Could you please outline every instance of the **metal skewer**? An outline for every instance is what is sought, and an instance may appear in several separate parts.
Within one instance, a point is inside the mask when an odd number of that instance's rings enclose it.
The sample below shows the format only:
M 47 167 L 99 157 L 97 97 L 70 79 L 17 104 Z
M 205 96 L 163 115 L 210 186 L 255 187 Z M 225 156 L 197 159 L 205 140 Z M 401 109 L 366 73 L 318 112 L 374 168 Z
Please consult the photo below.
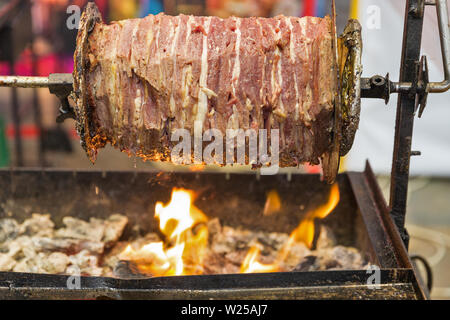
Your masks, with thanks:
M 68 101 L 68 97 L 71 93 L 73 89 L 73 78 L 71 73 L 56 73 L 55 74 L 51 74 L 47 77 L 23 76 L 0 76 L 0 86 L 22 88 L 49 88 L 50 93 L 54 94 L 61 100 L 60 113 L 55 120 L 58 122 L 62 122 L 68 118 L 75 118 L 75 114 Z
M 435 5 L 438 19 L 439 35 L 441 46 L 444 74 L 444 80 L 440 82 L 429 82 L 426 58 L 422 58 L 418 67 L 416 78 L 413 82 L 402 81 L 398 82 L 393 82 L 389 80 L 389 74 L 385 77 L 377 75 L 370 78 L 361 78 L 361 98 L 382 98 L 387 103 L 392 93 L 406 93 L 416 96 L 416 111 L 420 106 L 419 115 L 421 115 L 426 105 L 427 97 L 428 93 L 437 93 L 444 92 L 450 89 L 450 40 L 449 19 L 447 13 L 447 0 L 422 1 L 422 10 L 412 14 L 423 14 L 423 9 L 425 5 Z M 56 120 L 61 121 L 68 117 L 74 117 L 72 108 L 69 106 L 67 98 L 73 90 L 73 78 L 72 74 L 55 73 L 45 77 L 11 76 L 0 76 L 0 86 L 27 88 L 39 88 L 48 87 L 50 92 L 58 97 L 61 101 L 62 105 L 60 109 L 61 113 Z
M 49 87 L 49 78 L 47 77 L 39 77 L 17 76 L 0 76 L 0 86 L 12 87 L 29 88 L 36 88 Z
M 73 79 L 72 74 L 67 73 L 61 74 L 56 73 L 54 74 L 50 74 L 49 77 L 29 76 L 0 76 L 0 86 L 10 87 L 29 88 L 41 88 L 48 87 L 49 89 L 64 88 L 72 90 Z

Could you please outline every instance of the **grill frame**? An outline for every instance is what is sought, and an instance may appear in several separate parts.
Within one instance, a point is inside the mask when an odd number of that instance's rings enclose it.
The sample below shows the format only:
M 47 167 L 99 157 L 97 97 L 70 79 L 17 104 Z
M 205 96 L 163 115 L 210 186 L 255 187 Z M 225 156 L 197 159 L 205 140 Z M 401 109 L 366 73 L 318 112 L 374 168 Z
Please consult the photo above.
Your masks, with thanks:
M 68 289 L 67 281 L 70 276 L 6 272 L 0 272 L 0 299 L 176 299 L 350 299 L 425 299 L 428 295 L 423 289 L 413 269 L 403 242 L 389 214 L 388 209 L 368 162 L 365 171 L 343 173 L 338 176 L 341 192 L 341 202 L 354 201 L 356 206 L 356 217 L 353 228 L 357 230 L 358 241 L 368 256 L 368 261 L 381 267 L 381 289 L 374 290 L 366 284 L 370 274 L 365 270 L 348 270 L 305 272 L 284 272 L 265 274 L 237 274 L 161 277 L 128 280 L 103 277 L 80 277 L 80 289 Z M 53 184 L 52 188 L 58 188 L 71 197 L 80 181 L 104 179 L 120 184 L 117 180 L 117 176 L 127 177 L 132 181 L 144 181 L 150 185 L 154 182 L 151 177 L 158 177 L 158 184 L 166 181 L 156 172 L 145 172 L 132 171 L 124 172 L 78 171 L 46 169 L 16 169 L 14 170 L 0 170 L 0 184 L 7 186 L 0 195 L 1 204 L 20 194 L 23 197 L 29 197 L 32 192 L 50 194 L 49 190 L 42 190 Z M 320 182 L 317 175 L 301 174 L 266 176 L 244 173 L 229 174 L 201 172 L 181 172 L 172 174 L 168 186 L 173 187 L 175 181 L 182 186 L 187 181 L 198 181 L 202 185 L 205 178 L 218 185 L 218 177 L 236 186 L 241 179 L 258 188 L 262 188 L 270 183 L 287 184 L 308 184 L 314 193 L 320 193 L 315 188 L 326 191 L 330 187 Z M 291 188 L 292 193 L 302 194 L 300 189 Z M 8 214 L 0 209 L 0 217 L 4 217 Z M 351 193 L 352 201 L 346 193 Z M 120 199 L 120 193 L 115 195 Z M 71 191 L 68 186 L 75 188 Z
M 341 271 L 293 272 L 259 274 L 236 274 L 160 277 L 135 280 L 126 280 L 102 277 L 80 277 L 80 289 L 67 289 L 67 283 L 69 276 L 25 273 L 0 272 L 0 299 L 157 299 L 166 300 L 183 299 L 197 299 L 201 300 L 220 299 L 372 299 L 424 299 L 412 269 L 382 269 L 380 289 L 373 289 L 366 285 L 368 275 L 365 270 Z

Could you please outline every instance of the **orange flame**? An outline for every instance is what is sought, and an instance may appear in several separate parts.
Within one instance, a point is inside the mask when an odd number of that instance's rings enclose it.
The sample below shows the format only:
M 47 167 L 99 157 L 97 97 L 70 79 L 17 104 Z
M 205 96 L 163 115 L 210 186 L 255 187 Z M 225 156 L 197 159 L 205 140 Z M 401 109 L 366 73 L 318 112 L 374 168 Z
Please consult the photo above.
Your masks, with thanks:
M 267 195 L 266 202 L 264 208 L 263 215 L 267 216 L 272 215 L 279 212 L 281 208 L 281 200 L 279 195 L 277 191 L 275 190 L 271 190 Z
M 252 246 L 246 256 L 241 266 L 241 268 L 240 272 L 243 273 L 258 273 L 271 272 L 275 272 L 279 270 L 279 266 L 276 263 L 272 264 L 263 264 L 257 261 L 257 258 L 260 254 L 260 249 L 256 246 Z
M 155 208 L 155 217 L 159 219 L 159 227 L 166 241 L 150 242 L 139 248 L 135 248 L 129 244 L 119 256 L 120 259 L 134 261 L 142 272 L 149 273 L 155 276 L 190 275 L 203 274 L 203 263 L 206 255 L 209 235 L 206 223 L 208 219 L 204 213 L 193 205 L 194 193 L 189 190 L 173 188 L 170 202 L 166 206 L 161 202 L 157 202 Z M 331 187 L 330 195 L 327 202 L 314 210 L 310 211 L 291 234 L 289 238 L 279 252 L 274 262 L 270 264 L 265 264 L 258 261 L 261 251 L 259 245 L 251 246 L 241 266 L 240 273 L 273 272 L 282 271 L 282 264 L 288 258 L 291 248 L 297 243 L 303 243 L 310 249 L 314 238 L 314 220 L 324 218 L 331 213 L 339 202 L 339 190 L 337 184 Z M 278 193 L 274 192 L 269 193 L 266 205 L 273 212 L 281 209 Z
M 260 249 L 256 246 L 252 246 L 249 250 L 241 266 L 241 273 L 264 272 L 274 272 L 279 270 L 282 263 L 287 258 L 292 247 L 295 243 L 302 242 L 309 248 L 311 249 L 314 238 L 315 227 L 314 226 L 314 220 L 317 218 L 322 219 L 329 215 L 332 212 L 339 202 L 340 197 L 338 185 L 334 184 L 331 188 L 330 196 L 327 202 L 314 210 L 310 211 L 291 234 L 288 240 L 281 249 L 275 262 L 271 264 L 263 264 L 257 261 L 257 259 L 260 253 Z
M 173 245 L 169 247 L 165 247 L 163 242 L 154 242 L 147 244 L 136 250 L 129 245 L 126 248 L 119 256 L 120 259 L 131 260 L 135 262 L 142 271 L 151 273 L 156 276 L 185 275 L 202 273 L 203 262 L 206 251 L 208 239 L 208 231 L 206 225 L 200 225 L 208 220 L 204 213 L 192 204 L 192 199 L 195 197 L 192 191 L 181 189 L 173 189 L 170 202 L 165 206 L 162 202 L 157 202 L 155 208 L 155 215 L 159 220 L 159 226 L 161 231 L 167 238 L 167 242 Z M 198 226 L 196 233 L 192 230 Z
M 201 164 L 192 164 L 188 166 L 188 169 L 193 172 L 199 172 L 204 170 L 206 166 L 207 165 Z
M 340 198 L 339 189 L 337 184 L 334 184 L 331 188 L 330 195 L 328 201 L 324 204 L 320 206 L 312 211 L 308 212 L 305 218 L 300 223 L 298 227 L 291 233 L 290 238 L 293 238 L 293 240 L 298 242 L 302 242 L 306 244 L 308 248 L 311 248 L 314 238 L 314 219 L 323 219 L 329 215 L 332 212 L 339 202 Z

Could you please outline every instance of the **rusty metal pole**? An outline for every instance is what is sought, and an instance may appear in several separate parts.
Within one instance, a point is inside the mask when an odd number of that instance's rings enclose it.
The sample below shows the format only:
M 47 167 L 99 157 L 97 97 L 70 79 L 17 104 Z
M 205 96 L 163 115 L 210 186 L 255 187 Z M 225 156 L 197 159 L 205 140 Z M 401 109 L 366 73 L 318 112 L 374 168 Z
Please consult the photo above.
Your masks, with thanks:
M 405 220 L 407 201 L 409 173 L 413 127 L 415 112 L 415 95 L 409 93 L 401 92 L 398 97 L 392 168 L 391 175 L 390 198 L 390 203 L 391 215 L 399 230 L 402 239 L 407 249 L 409 242 L 409 236 L 405 227 Z M 400 74 L 400 82 L 413 82 L 417 73 L 420 56 L 425 0 L 407 0 L 405 14 L 405 18 L 403 44 Z

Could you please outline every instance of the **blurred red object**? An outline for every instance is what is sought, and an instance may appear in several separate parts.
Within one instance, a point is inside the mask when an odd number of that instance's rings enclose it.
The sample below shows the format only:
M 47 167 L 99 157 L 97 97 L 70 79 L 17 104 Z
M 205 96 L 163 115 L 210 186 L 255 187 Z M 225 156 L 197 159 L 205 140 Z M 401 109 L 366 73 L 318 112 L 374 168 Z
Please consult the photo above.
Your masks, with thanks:
M 37 125 L 31 124 L 23 124 L 20 128 L 20 134 L 22 138 L 29 139 L 35 139 L 41 134 L 39 128 L 35 126 Z M 15 130 L 14 125 L 10 124 L 5 128 L 6 135 L 9 139 L 13 139 L 15 135 Z M 78 140 L 79 138 L 77 131 L 75 129 L 71 129 L 69 130 L 68 130 L 70 138 L 75 139 L 73 140 Z
M 60 6 L 64 5 L 68 5 L 69 1 L 70 0 L 37 0 L 40 2 L 44 4 L 51 5 L 60 5 Z
M 304 168 L 307 173 L 314 174 L 320 173 L 322 169 L 320 165 L 312 165 L 306 164 Z
M 73 70 L 73 59 L 71 55 L 63 56 L 58 56 L 57 54 L 51 53 L 44 56 L 38 57 L 36 60 L 36 71 L 34 74 L 33 69 L 31 50 L 27 49 L 21 55 L 18 60 L 14 65 L 14 71 L 10 70 L 9 64 L 6 62 L 0 62 L 0 75 L 13 75 L 11 74 L 22 76 L 47 76 L 51 73 L 71 73 Z
M 206 4 L 208 9 L 216 10 L 220 8 L 222 4 L 222 0 L 206 0 Z
M 0 75 L 9 75 L 11 74 L 9 66 L 9 64 L 5 62 L 0 62 Z
M 303 16 L 313 16 L 315 15 L 316 1 L 317 0 L 304 0 L 303 12 Z

